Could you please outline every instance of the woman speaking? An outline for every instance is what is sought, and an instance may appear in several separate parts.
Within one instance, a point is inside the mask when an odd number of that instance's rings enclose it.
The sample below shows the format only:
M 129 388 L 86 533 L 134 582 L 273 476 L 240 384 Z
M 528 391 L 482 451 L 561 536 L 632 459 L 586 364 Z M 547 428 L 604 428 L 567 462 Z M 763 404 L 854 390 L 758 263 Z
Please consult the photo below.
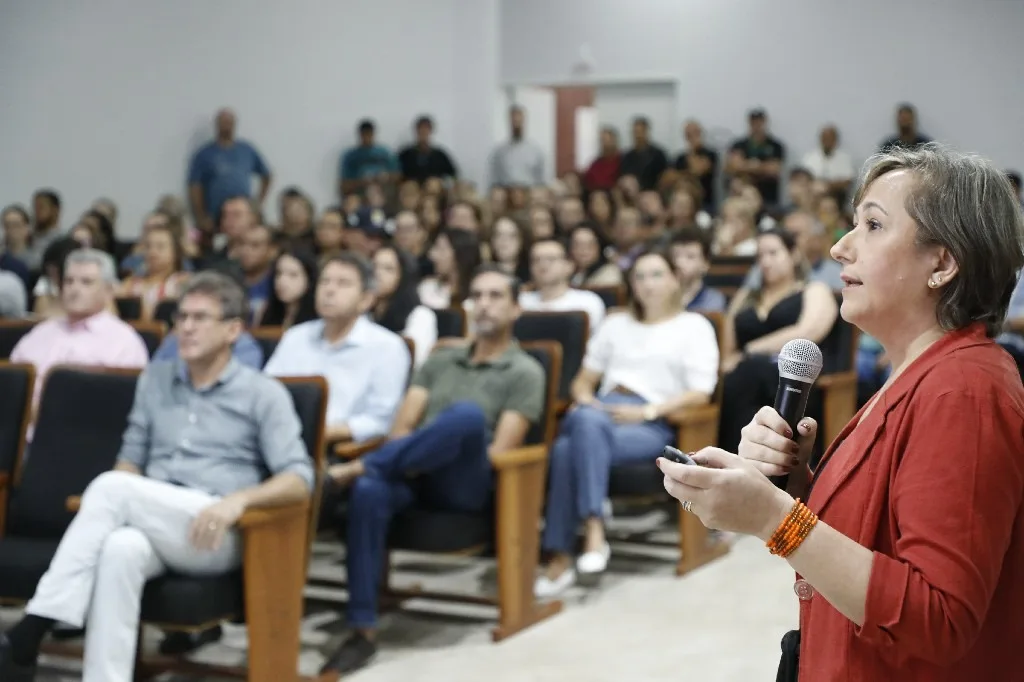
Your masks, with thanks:
M 988 161 L 929 145 L 912 150 L 893 149 L 875 156 L 866 165 L 855 200 L 855 226 L 831 250 L 843 267 L 842 317 L 881 342 L 894 368 L 887 382 L 836 438 L 812 475 L 807 464 L 817 425 L 805 418 L 794 435 L 773 409 L 764 407 L 743 431 L 738 456 L 710 447 L 693 456 L 700 467 L 659 460 L 667 490 L 711 528 L 755 535 L 796 570 L 795 590 L 800 606 L 800 631 L 786 634 L 778 679 L 810 682 L 899 680 L 903 682 L 983 682 L 1012 679 L 1024 670 L 1024 529 L 1024 387 L 1012 359 L 992 340 L 1000 329 L 1017 276 L 1024 263 L 1024 217 L 1008 181 Z M 765 476 L 789 474 L 788 491 L 777 490 Z

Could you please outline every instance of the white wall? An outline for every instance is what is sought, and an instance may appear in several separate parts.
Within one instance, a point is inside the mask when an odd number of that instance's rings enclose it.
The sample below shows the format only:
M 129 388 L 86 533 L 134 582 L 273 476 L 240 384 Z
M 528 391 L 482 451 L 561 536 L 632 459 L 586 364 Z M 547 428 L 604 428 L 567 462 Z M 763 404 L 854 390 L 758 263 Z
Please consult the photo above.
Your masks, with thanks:
M 1021 132 L 1024 90 L 1019 84 L 1024 54 L 1024 2 L 993 0 L 862 0 L 858 2 L 803 0 L 576 0 L 508 0 L 502 4 L 501 77 L 505 84 L 561 84 L 580 80 L 581 51 L 594 59 L 588 76 L 596 81 L 671 77 L 678 81 L 679 118 L 697 117 L 711 130 L 713 142 L 723 144 L 746 129 L 745 112 L 754 105 L 767 107 L 775 133 L 787 144 L 791 160 L 814 146 L 821 123 L 834 120 L 840 127 L 844 144 L 859 162 L 892 130 L 896 103 L 908 100 L 917 106 L 923 131 L 963 149 L 981 152 L 1002 166 L 1024 168 L 1024 136 Z M 673 152 L 682 146 L 681 132 L 677 130 Z
M 392 146 L 409 141 L 413 119 L 423 112 L 435 117 L 437 141 L 450 149 L 467 174 L 481 174 L 493 136 L 494 109 L 498 106 L 498 0 L 220 0 L 91 0 L 87 2 L 0 0 L 0 203 L 28 201 L 35 187 L 55 186 L 65 198 L 65 225 L 69 225 L 96 196 L 111 195 L 123 210 L 118 230 L 135 235 L 144 212 L 165 192 L 183 192 L 187 160 L 192 150 L 211 135 L 215 109 L 228 104 L 239 113 L 239 135 L 255 142 L 275 175 L 273 193 L 292 183 L 307 189 L 321 207 L 334 199 L 338 154 L 354 141 L 356 122 L 365 115 L 376 119 L 381 141 Z M 276 217 L 276 200 L 266 207 Z

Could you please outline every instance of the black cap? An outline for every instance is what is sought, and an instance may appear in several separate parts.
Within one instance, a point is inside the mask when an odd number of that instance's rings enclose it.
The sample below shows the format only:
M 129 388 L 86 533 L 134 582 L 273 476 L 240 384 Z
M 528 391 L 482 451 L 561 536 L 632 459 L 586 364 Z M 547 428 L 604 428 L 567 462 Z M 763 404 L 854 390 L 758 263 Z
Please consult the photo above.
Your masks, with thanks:
M 749 119 L 762 119 L 767 118 L 767 114 L 765 108 L 754 108 L 749 111 L 748 116 Z

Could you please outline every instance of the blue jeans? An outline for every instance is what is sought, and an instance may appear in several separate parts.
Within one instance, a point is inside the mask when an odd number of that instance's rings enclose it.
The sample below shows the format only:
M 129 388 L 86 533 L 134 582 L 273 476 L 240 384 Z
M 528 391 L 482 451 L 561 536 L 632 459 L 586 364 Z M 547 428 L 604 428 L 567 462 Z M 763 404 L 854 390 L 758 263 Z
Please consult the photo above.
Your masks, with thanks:
M 366 473 L 354 481 L 348 508 L 346 563 L 349 587 L 347 619 L 351 627 L 368 628 L 376 625 L 378 593 L 387 547 L 388 528 L 393 517 L 412 504 L 418 496 L 431 508 L 462 512 L 478 512 L 487 508 L 493 497 L 493 473 L 487 453 L 487 426 L 484 414 L 476 404 L 461 401 L 448 407 L 430 424 L 405 437 L 389 442 L 364 457 Z M 410 475 L 416 475 L 415 492 L 410 483 Z
M 645 462 L 652 466 L 664 447 L 675 442 L 675 431 L 663 420 L 634 424 L 615 424 L 609 414 L 598 408 L 585 406 L 573 410 L 564 418 L 560 433 L 550 451 L 550 469 L 545 524 L 541 544 L 545 550 L 566 553 L 572 553 L 580 521 L 601 516 L 603 502 L 607 494 L 610 469 L 616 465 Z M 644 401 L 638 397 L 612 393 L 600 399 L 603 404 L 643 405 Z

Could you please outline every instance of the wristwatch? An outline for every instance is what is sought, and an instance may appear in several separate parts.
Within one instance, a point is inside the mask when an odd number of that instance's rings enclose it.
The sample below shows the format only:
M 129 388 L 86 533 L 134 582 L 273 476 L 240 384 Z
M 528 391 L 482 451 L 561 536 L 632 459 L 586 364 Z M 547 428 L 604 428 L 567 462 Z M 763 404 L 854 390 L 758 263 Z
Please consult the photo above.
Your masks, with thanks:
M 646 404 L 643 409 L 642 415 L 645 421 L 655 421 L 658 417 L 657 409 L 655 405 L 651 404 Z

